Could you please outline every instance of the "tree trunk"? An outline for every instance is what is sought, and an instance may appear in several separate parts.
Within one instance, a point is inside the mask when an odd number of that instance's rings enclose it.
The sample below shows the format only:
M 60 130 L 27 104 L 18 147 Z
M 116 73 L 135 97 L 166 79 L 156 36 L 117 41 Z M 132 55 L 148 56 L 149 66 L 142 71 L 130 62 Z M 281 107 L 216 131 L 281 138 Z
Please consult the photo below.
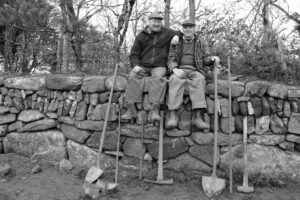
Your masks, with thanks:
M 8 26 L 6 26 L 5 31 L 5 42 L 4 59 L 4 70 L 5 72 L 9 72 L 11 70 L 12 64 L 12 40 L 11 42 L 12 38 L 11 36 L 12 32 L 11 28 L 8 24 Z
M 166 27 L 170 27 L 170 10 L 171 0 L 165 0 L 165 25 Z
M 61 72 L 65 72 L 64 73 L 69 71 L 69 59 L 68 61 L 69 57 L 69 33 L 67 32 L 66 31 L 63 35 L 63 54 L 62 63 Z
M 128 28 L 130 18 L 132 13 L 133 7 L 136 1 L 137 0 L 124 0 L 124 2 L 122 10 L 122 14 L 119 16 L 118 21 L 118 25 L 114 32 L 114 50 L 115 54 L 114 59 L 114 64 L 116 64 L 120 62 L 120 49 L 124 41 Z M 122 32 L 120 31 L 123 30 Z M 120 34 L 120 39 L 119 37 Z
M 57 48 L 57 56 L 56 54 L 57 59 L 56 70 L 54 71 L 58 72 L 61 72 L 62 63 L 63 47 L 63 33 L 61 28 L 60 31 L 58 35 Z
M 194 23 L 195 21 L 195 10 L 196 12 L 195 5 L 195 0 L 189 0 L 189 15 L 190 21 L 191 19 Z
M 264 1 L 263 14 L 263 25 L 264 29 L 263 36 L 263 46 L 267 47 L 269 45 L 270 41 L 270 35 L 271 37 L 270 32 L 271 32 L 270 17 L 270 0 L 262 0 Z

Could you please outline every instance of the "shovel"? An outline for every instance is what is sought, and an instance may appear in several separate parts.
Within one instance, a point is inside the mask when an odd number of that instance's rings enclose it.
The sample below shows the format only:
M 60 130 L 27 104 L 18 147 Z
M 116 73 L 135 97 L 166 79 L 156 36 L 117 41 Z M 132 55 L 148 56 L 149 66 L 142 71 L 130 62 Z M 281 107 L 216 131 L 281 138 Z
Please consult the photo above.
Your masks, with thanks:
M 230 195 L 232 195 L 233 191 L 233 184 L 232 167 L 232 129 L 231 125 L 232 121 L 232 106 L 231 83 L 231 69 L 230 56 L 228 56 L 228 81 L 229 101 L 229 183 Z
M 217 159 L 218 155 L 217 156 L 218 132 L 218 110 L 216 109 L 218 104 L 217 79 L 218 74 L 217 69 L 219 63 L 215 61 L 214 68 L 214 83 L 215 81 L 214 87 L 215 85 L 214 98 L 215 107 L 214 112 L 215 110 L 214 117 L 214 154 L 213 167 L 213 171 L 211 176 L 203 176 L 202 179 L 202 186 L 205 194 L 209 197 L 211 197 L 219 195 L 225 187 L 225 180 L 217 177 L 216 172 Z
M 113 83 L 111 88 L 109 100 L 104 123 L 102 134 L 100 139 L 100 143 L 97 160 L 96 166 L 92 166 L 88 171 L 85 178 L 85 182 L 88 183 L 92 183 L 96 181 L 103 173 L 104 171 L 100 167 L 101 160 L 104 142 L 106 131 L 107 126 L 108 122 L 108 118 L 109 116 L 112 99 L 114 88 L 116 80 L 117 73 L 120 63 L 117 63 L 115 67 L 113 81 Z
M 156 180 L 152 180 L 146 179 L 143 181 L 150 183 L 162 185 L 169 185 L 173 184 L 173 179 L 164 179 L 163 174 L 163 137 L 164 131 L 163 126 L 164 122 L 163 121 L 164 113 L 162 110 L 160 113 L 160 122 L 159 139 L 159 148 L 158 165 L 158 173 L 157 178 Z
M 117 185 L 118 181 L 118 177 L 119 165 L 120 147 L 120 143 L 121 127 L 121 113 L 123 106 L 123 101 L 124 101 L 123 97 L 120 97 L 119 101 L 119 105 L 118 122 L 118 129 L 117 133 L 118 131 L 117 140 L 117 151 L 116 160 L 115 177 L 115 182 Z

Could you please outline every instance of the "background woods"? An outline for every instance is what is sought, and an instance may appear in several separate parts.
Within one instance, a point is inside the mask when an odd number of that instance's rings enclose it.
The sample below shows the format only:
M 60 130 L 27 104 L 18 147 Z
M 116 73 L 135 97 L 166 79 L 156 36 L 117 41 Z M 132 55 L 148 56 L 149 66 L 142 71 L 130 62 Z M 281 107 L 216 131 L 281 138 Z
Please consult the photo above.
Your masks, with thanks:
M 165 25 L 178 30 L 182 21 L 190 18 L 196 22 L 199 36 L 206 40 L 212 52 L 220 57 L 224 62 L 229 54 L 233 57 L 233 69 L 235 73 L 258 76 L 262 78 L 272 79 L 283 79 L 288 82 L 298 79 L 300 72 L 299 68 L 300 44 L 300 15 L 292 5 L 292 1 L 278 0 L 237 0 L 217 1 L 213 5 L 204 0 L 186 0 L 182 1 L 162 0 L 151 1 L 139 0 L 0 0 L 0 66 L 4 72 L 19 73 L 33 73 L 38 71 L 49 70 L 53 72 L 68 72 L 77 71 L 94 74 L 105 74 L 110 73 L 115 63 L 121 61 L 127 66 L 121 70 L 124 74 L 129 71 L 128 56 L 134 38 L 147 22 L 147 16 L 153 11 L 160 11 L 165 17 Z

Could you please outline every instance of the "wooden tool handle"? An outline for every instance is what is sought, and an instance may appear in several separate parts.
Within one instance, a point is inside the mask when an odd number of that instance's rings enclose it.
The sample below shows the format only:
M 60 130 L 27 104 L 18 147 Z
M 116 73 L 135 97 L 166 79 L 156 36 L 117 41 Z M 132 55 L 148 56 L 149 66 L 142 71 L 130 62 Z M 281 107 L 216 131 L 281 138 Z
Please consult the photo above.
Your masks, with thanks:
M 219 64 L 218 62 L 215 62 L 214 67 L 214 101 L 215 105 L 214 114 L 214 156 L 213 167 L 213 171 L 212 176 L 216 176 L 216 172 L 217 158 L 218 154 L 217 153 L 217 146 L 218 140 L 217 136 L 218 132 L 218 108 L 217 110 L 218 102 L 218 83 L 217 81 L 218 77 L 217 68 Z
M 228 55 L 228 82 L 229 104 L 229 181 L 230 187 L 229 185 L 230 193 L 231 195 L 233 191 L 233 184 L 232 167 L 232 103 L 231 86 L 231 67 L 230 58 Z
M 247 126 L 247 117 L 246 115 L 243 119 L 243 138 L 244 154 L 244 172 L 243 181 L 244 185 L 248 185 L 248 161 L 247 144 L 247 131 L 248 133 Z
M 160 120 L 159 137 L 159 147 L 158 164 L 158 171 L 157 180 L 163 180 L 163 137 L 164 131 L 163 127 L 164 119 L 163 121 L 164 113 L 163 111 L 160 111 Z
M 114 88 L 116 80 L 117 73 L 119 64 L 118 62 L 115 67 L 113 81 L 112 87 L 111 88 L 109 100 L 107 109 L 106 110 L 106 114 L 103 129 L 102 134 L 100 138 L 100 144 L 98 154 L 97 163 L 97 167 L 101 166 L 100 165 L 100 162 L 103 149 L 104 142 L 106 131 L 108 120 L 112 99 Z

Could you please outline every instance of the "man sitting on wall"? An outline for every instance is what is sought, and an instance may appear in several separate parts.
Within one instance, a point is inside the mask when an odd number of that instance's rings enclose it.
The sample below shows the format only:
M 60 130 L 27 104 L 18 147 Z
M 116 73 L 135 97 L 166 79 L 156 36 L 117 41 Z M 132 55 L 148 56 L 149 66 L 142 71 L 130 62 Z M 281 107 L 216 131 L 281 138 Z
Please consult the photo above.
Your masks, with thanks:
M 192 124 L 193 124 L 200 129 L 208 129 L 211 127 L 204 120 L 203 114 L 206 109 L 205 88 L 206 84 L 205 77 L 205 66 L 212 65 L 220 60 L 218 56 L 209 56 L 208 49 L 195 33 L 196 30 L 194 22 L 189 20 L 182 23 L 182 32 L 184 33 L 179 36 L 179 43 L 175 45 L 171 45 L 170 48 L 168 62 L 168 66 L 172 74 L 169 81 L 168 104 L 170 112 L 170 117 L 166 125 L 170 128 L 176 128 L 179 120 L 176 111 L 182 105 L 185 86 L 188 87 L 189 94 L 192 104 Z
M 130 53 L 130 62 L 133 69 L 131 70 L 127 86 L 125 92 L 125 100 L 127 103 L 127 109 L 126 113 L 122 115 L 122 119 L 131 119 L 135 104 L 133 103 L 142 102 L 143 100 L 143 90 L 145 85 L 145 81 L 144 77 L 150 76 L 148 96 L 152 109 L 151 120 L 160 120 L 159 111 L 159 107 L 164 101 L 166 89 L 166 79 L 165 77 L 167 69 L 167 65 L 168 53 L 171 39 L 173 43 L 178 43 L 178 36 L 176 36 L 177 32 L 163 26 L 162 25 L 163 17 L 157 13 L 152 13 L 149 17 L 149 23 L 136 37 Z

